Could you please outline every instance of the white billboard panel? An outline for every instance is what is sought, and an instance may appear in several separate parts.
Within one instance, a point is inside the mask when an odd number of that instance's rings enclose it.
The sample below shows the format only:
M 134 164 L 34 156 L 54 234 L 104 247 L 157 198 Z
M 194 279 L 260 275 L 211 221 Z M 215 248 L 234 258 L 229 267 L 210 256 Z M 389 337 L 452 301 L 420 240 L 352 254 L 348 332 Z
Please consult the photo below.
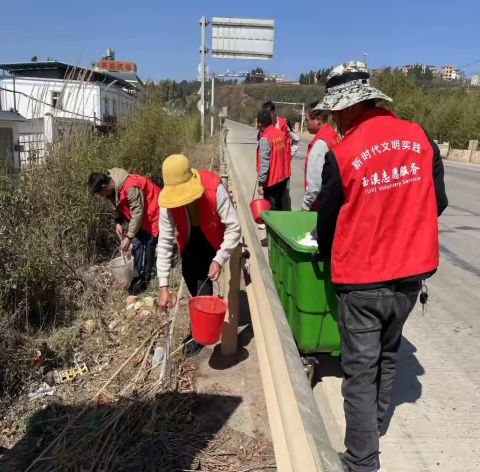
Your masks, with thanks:
M 218 58 L 239 59 L 262 59 L 267 60 L 273 58 L 274 36 L 274 20 L 234 18 L 218 17 L 213 17 L 212 22 L 212 57 Z

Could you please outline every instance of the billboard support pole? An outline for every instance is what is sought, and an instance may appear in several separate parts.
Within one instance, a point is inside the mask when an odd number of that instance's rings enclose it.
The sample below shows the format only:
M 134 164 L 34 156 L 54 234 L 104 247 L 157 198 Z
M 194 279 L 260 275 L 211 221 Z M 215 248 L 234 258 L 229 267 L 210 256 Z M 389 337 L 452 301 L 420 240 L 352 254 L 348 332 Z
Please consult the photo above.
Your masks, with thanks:
M 206 21 L 205 16 L 202 16 L 201 21 L 201 83 L 201 111 L 200 109 L 201 117 L 201 142 L 204 143 L 205 129 L 205 31 Z
M 214 96 L 215 90 L 215 75 L 216 74 L 212 73 L 211 80 L 211 111 L 210 109 L 211 115 L 211 136 L 215 135 L 214 134 L 214 128 L 215 110 L 214 106 L 215 100 Z

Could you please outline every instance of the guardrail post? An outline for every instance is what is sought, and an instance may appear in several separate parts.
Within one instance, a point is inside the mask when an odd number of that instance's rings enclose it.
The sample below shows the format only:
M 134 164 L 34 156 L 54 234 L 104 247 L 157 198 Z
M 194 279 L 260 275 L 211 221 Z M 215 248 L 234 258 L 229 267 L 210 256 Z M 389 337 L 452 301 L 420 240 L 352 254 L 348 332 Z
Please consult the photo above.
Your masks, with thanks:
M 239 299 L 241 270 L 242 247 L 238 246 L 232 253 L 229 263 L 224 266 L 224 295 L 228 305 L 228 309 L 226 315 L 222 333 L 221 346 L 221 352 L 222 356 L 231 356 L 237 352 L 238 344 Z

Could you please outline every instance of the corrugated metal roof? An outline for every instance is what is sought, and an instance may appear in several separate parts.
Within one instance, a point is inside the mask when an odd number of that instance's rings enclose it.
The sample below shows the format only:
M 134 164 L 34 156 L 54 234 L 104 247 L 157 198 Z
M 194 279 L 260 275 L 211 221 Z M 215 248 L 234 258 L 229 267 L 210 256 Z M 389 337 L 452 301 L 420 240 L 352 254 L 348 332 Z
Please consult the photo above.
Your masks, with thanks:
M 124 78 L 116 77 L 110 74 L 100 71 L 96 71 L 56 61 L 47 61 L 43 62 L 30 62 L 20 63 L 0 64 L 0 69 L 4 69 L 13 75 L 35 77 L 35 71 L 48 71 L 59 70 L 58 78 L 63 79 L 68 75 L 72 79 L 91 80 L 98 82 L 103 82 L 110 83 L 116 80 L 118 85 L 121 86 L 134 89 L 135 85 L 131 82 L 127 82 Z M 43 74 L 39 74 L 38 78 L 45 78 Z
M 139 75 L 123 72 L 115 72 L 99 71 L 102 73 L 111 77 L 113 77 L 118 80 L 118 79 L 129 82 L 130 83 L 134 83 L 135 85 L 135 82 L 141 85 L 141 86 L 145 86 L 141 80 L 138 76 Z
M 26 121 L 26 118 L 17 113 L 8 111 L 0 111 L 0 121 L 9 121 L 22 122 Z

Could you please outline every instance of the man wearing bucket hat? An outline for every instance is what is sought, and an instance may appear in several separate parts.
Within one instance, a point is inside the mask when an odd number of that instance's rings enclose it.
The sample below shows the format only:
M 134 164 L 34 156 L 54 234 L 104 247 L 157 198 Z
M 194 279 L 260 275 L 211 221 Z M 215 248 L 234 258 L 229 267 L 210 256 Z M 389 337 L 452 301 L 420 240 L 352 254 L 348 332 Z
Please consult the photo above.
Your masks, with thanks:
M 157 251 L 157 271 L 160 285 L 159 304 L 163 310 L 172 305 L 168 288 L 169 276 L 176 232 L 176 240 L 182 260 L 182 275 L 192 297 L 202 295 L 212 296 L 213 292 L 213 282 L 219 279 L 222 267 L 229 259 L 233 251 L 239 245 L 241 234 L 237 215 L 226 190 L 218 176 L 211 172 L 192 169 L 186 156 L 180 155 L 172 155 L 165 160 L 162 168 L 164 185 L 158 201 L 160 208 L 160 234 Z M 189 356 L 197 354 L 203 346 L 191 341 L 184 346 L 184 355 Z
M 444 183 L 444 170 L 438 147 L 419 125 L 400 120 L 387 110 L 376 105 L 379 100 L 393 101 L 371 85 L 368 70 L 363 63 L 349 62 L 332 70 L 327 79 L 325 96 L 315 109 L 330 111 L 343 139 L 326 156 L 322 176 L 322 185 L 318 200 L 317 235 L 320 254 L 331 255 L 331 273 L 339 294 L 339 319 L 344 377 L 342 389 L 346 422 L 345 453 L 342 457 L 345 470 L 351 472 L 373 472 L 379 470 L 379 437 L 384 431 L 396 366 L 396 355 L 400 345 L 403 326 L 416 302 L 424 280 L 433 275 L 439 264 L 438 217 L 448 205 Z M 423 304 L 427 300 L 424 293 L 420 298 Z
M 158 203 L 159 187 L 147 178 L 131 174 L 120 168 L 113 168 L 108 171 L 108 175 L 96 172 L 91 173 L 88 182 L 89 191 L 111 201 L 116 210 L 116 232 L 121 241 L 121 250 L 128 251 L 131 247 L 134 260 L 134 276 L 132 281 L 127 285 L 126 289 L 129 294 L 135 294 L 146 289 L 151 278 L 155 262 L 156 247 L 158 239 L 158 224 L 159 216 Z M 129 221 L 128 231 L 126 235 L 123 234 L 123 221 Z

